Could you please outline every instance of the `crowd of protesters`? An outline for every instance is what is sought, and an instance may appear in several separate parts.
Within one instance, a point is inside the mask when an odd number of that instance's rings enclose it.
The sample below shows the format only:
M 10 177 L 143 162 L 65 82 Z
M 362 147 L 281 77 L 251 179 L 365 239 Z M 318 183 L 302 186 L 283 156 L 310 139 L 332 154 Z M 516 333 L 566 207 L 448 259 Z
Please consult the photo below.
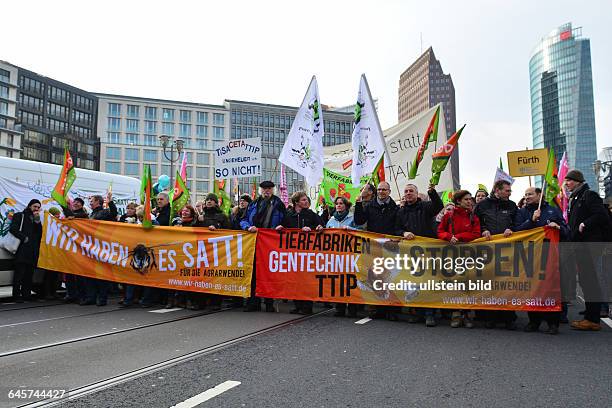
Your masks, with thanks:
M 154 225 L 181 227 L 199 227 L 211 230 L 231 229 L 255 232 L 260 228 L 282 229 L 297 228 L 307 231 L 319 231 L 325 228 L 356 229 L 401 237 L 410 240 L 420 237 L 439 238 L 453 245 L 469 242 L 482 237 L 490 241 L 494 235 L 510 236 L 515 232 L 545 226 L 559 229 L 561 242 L 608 242 L 612 231 L 610 215 L 598 194 L 590 189 L 580 171 L 572 170 L 567 173 L 564 183 L 570 194 L 567 222 L 559 209 L 542 199 L 540 188 L 528 187 L 518 207 L 510 198 L 512 184 L 503 180 L 497 181 L 490 193 L 480 187 L 473 196 L 467 189 L 454 192 L 451 203 L 444 205 L 433 185 L 428 186 L 427 194 L 419 193 L 418 185 L 406 184 L 399 204 L 391 198 L 390 184 L 384 181 L 375 186 L 366 183 L 354 205 L 344 197 L 337 197 L 331 206 L 324 205 L 322 214 L 312 211 L 310 198 L 303 192 L 294 192 L 287 207 L 274 193 L 275 184 L 266 180 L 260 184 L 260 196 L 254 200 L 248 195 L 242 195 L 228 217 L 220 208 L 218 196 L 211 193 L 201 202 L 185 206 L 173 220 L 168 194 L 162 191 L 155 198 L 157 206 L 152 212 Z M 431 308 L 407 308 L 337 303 L 336 316 L 354 316 L 367 308 L 368 317 L 396 320 L 403 314 L 410 323 L 424 322 L 428 327 L 436 326 L 440 315 L 446 313 L 452 327 L 473 328 L 477 319 L 487 328 L 502 326 L 510 330 L 516 329 L 517 314 L 513 311 L 490 310 L 484 311 L 457 310 L 441 311 Z M 24 211 L 14 215 L 10 230 L 21 242 L 15 257 L 13 299 L 17 302 L 31 301 L 32 279 L 36 267 L 42 231 L 40 216 L 41 202 L 32 199 Z M 571 327 L 580 330 L 600 331 L 600 316 L 608 316 L 608 304 L 600 302 L 604 297 L 597 276 L 597 269 L 605 266 L 601 253 L 585 251 L 583 246 L 561 259 L 562 273 L 574 281 L 577 273 L 584 295 L 586 308 L 583 319 L 571 322 Z M 123 285 L 122 309 L 139 305 L 146 308 L 161 303 L 168 308 L 181 307 L 197 310 L 207 308 L 220 311 L 223 297 L 218 295 Z M 73 199 L 69 207 L 51 208 L 49 212 L 57 217 L 79 218 L 139 224 L 143 221 L 144 207 L 129 203 L 120 218 L 110 193 L 105 197 L 96 195 L 89 198 L 89 214 L 80 198 Z M 63 300 L 84 305 L 107 306 L 109 292 L 116 289 L 117 285 L 107 281 L 74 275 L 64 274 L 66 294 Z M 539 331 L 542 322 L 547 322 L 546 333 L 558 334 L 560 323 L 567 323 L 567 304 L 574 298 L 576 287 L 563 288 L 563 312 L 529 312 L 525 332 Z M 247 299 L 233 298 L 231 304 L 248 312 L 261 311 L 262 300 L 255 296 L 257 273 L 253 264 L 251 297 Z M 55 298 L 61 274 L 46 270 L 44 297 L 49 299 Z M 295 300 L 291 314 L 309 314 L 313 312 L 313 301 Z M 276 312 L 273 299 L 262 299 L 266 312 Z

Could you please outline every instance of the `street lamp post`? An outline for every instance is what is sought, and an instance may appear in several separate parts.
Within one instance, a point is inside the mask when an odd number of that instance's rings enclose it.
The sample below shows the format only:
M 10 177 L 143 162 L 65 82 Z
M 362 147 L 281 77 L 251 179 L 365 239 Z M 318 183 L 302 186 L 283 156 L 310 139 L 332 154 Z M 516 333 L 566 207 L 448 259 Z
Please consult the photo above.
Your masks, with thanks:
M 174 163 L 178 161 L 183 150 L 184 141 L 181 139 L 173 139 L 171 140 L 169 136 L 165 135 L 161 135 L 159 138 L 163 149 L 163 153 L 165 158 L 170 162 L 170 188 L 174 190 Z M 176 147 L 177 156 L 175 160 L 174 156 L 174 151 Z M 169 157 L 168 154 L 168 149 L 169 151 Z

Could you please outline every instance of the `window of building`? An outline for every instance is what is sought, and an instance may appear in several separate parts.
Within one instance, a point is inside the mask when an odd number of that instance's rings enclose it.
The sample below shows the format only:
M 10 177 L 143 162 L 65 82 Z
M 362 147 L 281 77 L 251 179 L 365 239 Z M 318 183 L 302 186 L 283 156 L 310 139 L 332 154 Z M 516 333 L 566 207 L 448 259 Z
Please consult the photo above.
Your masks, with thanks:
M 139 120 L 135 119 L 127 119 L 126 122 L 126 131 L 137 132 L 138 132 L 138 128 Z
M 108 142 L 108 143 L 113 144 L 119 144 L 120 142 L 120 133 L 118 132 L 107 132 Z
M 108 120 L 108 129 L 111 130 L 120 130 L 121 128 L 121 120 L 122 119 L 109 117 Z
M 94 155 L 94 152 L 95 150 L 93 145 L 85 143 L 78 143 L 78 149 L 79 153 L 91 155 Z
M 48 101 L 47 106 L 47 113 L 50 115 L 61 117 L 67 119 L 68 107 L 54 103 Z
M 107 159 L 116 160 L 121 160 L 121 149 L 118 147 L 106 147 L 106 157 Z
M 210 163 L 210 155 L 206 153 L 197 153 L 197 165 L 209 165 Z
M 63 89 L 53 86 L 49 85 L 47 89 L 48 89 L 48 97 L 56 100 L 68 103 L 70 98 L 70 96 L 69 92 Z
M 8 123 L 6 118 L 1 118 L 0 116 L 0 128 L 4 128 L 6 129 L 8 125 L 6 124 Z
M 196 167 L 196 178 L 199 179 L 208 179 L 209 177 L 209 167 Z
M 196 184 L 196 190 L 197 192 L 202 194 L 208 191 L 209 187 L 209 185 L 208 181 L 197 181 Z
M 5 83 L 10 83 L 10 71 L 4 70 L 5 69 L 0 69 L 0 81 L 7 82 Z
M 127 116 L 133 118 L 138 118 L 139 116 L 139 106 L 137 105 L 127 105 Z
M 48 159 L 47 147 L 43 149 L 39 149 L 31 147 L 24 147 L 23 150 L 23 158 L 31 160 L 40 161 L 47 161 Z
M 145 135 L 144 138 L 144 145 L 147 146 L 155 146 L 158 144 L 157 141 L 157 137 L 153 135 Z
M 144 161 L 147 162 L 157 162 L 158 160 L 158 151 L 156 150 L 145 149 L 143 155 L 144 153 Z
M 191 125 L 182 123 L 180 125 L 180 134 L 178 134 L 182 137 L 185 137 L 190 138 L 191 136 Z
M 93 103 L 91 99 L 80 95 L 74 94 L 73 95 L 73 104 L 78 107 L 83 108 L 86 110 L 92 110 L 93 106 Z
M 8 115 L 8 103 L 6 102 L 0 102 L 0 114 L 7 115 Z
M 198 110 L 197 115 L 197 123 L 200 124 L 208 124 L 208 112 L 199 112 Z
M 174 124 L 169 122 L 163 122 L 162 125 L 162 133 L 169 136 L 174 135 Z
M 174 121 L 174 109 L 170 109 L 164 108 L 163 111 L 162 116 L 162 120 L 167 121 Z
M 124 160 L 134 161 L 138 161 L 139 159 L 139 149 L 127 148 L 126 148 L 124 154 L 125 152 L 125 158 Z
M 162 165 L 161 168 L 161 174 L 169 175 L 170 173 L 170 165 Z
M 157 108 L 155 107 L 147 107 L 149 106 L 145 107 L 145 119 L 156 120 L 157 118 Z
M 224 140 L 224 128 L 222 127 L 213 127 L 213 139 L 216 140 Z
M 180 113 L 180 121 L 183 122 L 191 122 L 191 111 L 187 110 L 181 110 Z
M 138 176 L 140 168 L 139 170 L 140 165 L 137 163 L 125 163 L 125 175 L 134 176 Z
M 195 148 L 200 149 L 208 149 L 208 139 L 196 139 Z
M 126 133 L 126 143 L 130 145 L 139 145 L 139 134 L 135 133 Z
M 0 97 L 7 99 L 8 99 L 9 95 L 9 89 L 7 86 L 1 85 L 0 86 Z
M 109 103 L 108 106 L 108 112 L 109 116 L 120 116 L 121 114 L 121 104 L 113 103 Z
M 214 113 L 213 116 L 213 124 L 216 125 L 224 125 L 224 114 L 220 113 Z
M 59 132 L 67 132 L 68 128 L 68 123 L 63 121 L 62 121 L 49 118 L 47 120 L 47 127 L 52 130 Z
M 145 126 L 145 133 L 153 134 L 156 133 L 156 122 L 154 121 L 146 121 L 144 122 Z
M 208 137 L 208 133 L 207 131 L 208 127 L 207 126 L 197 125 L 196 128 L 196 137 L 200 138 L 204 138 Z

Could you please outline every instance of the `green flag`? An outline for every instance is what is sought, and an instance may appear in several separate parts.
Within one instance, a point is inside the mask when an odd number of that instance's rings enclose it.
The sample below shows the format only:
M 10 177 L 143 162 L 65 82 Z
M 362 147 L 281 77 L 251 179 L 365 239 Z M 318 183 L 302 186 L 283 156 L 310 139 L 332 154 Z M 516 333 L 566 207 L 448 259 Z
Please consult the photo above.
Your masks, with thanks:
M 437 150 L 432 156 L 432 176 L 430 180 L 430 184 L 436 185 L 439 183 L 439 179 L 441 174 L 444 170 L 458 142 L 458 140 L 465 126 L 465 125 L 461 128 L 451 136 L 444 145 L 440 146 Z
M 415 179 L 417 175 L 417 170 L 419 165 L 422 160 L 430 142 L 437 141 L 438 128 L 439 120 L 439 116 L 440 106 L 436 110 L 424 135 L 423 140 L 418 150 L 414 160 L 411 165 L 409 170 L 408 179 Z
M 141 186 L 140 195 L 141 203 L 144 207 L 144 212 L 142 224 L 143 228 L 152 228 L 152 220 L 151 213 L 152 201 L 151 203 L 152 186 L 150 166 L 145 164 L 141 181 Z
M 556 164 L 554 150 L 552 147 L 549 150 L 549 155 L 545 177 L 546 184 L 545 185 L 545 194 L 544 198 L 550 205 L 554 205 L 560 207 L 557 197 L 561 191 L 558 179 L 558 170 Z
M 171 210 L 172 214 L 178 214 L 181 209 L 188 203 L 189 199 L 189 191 L 185 184 L 185 183 L 181 176 L 179 171 L 177 169 L 176 177 L 175 186 L 170 198 L 171 204 Z
M 343 175 L 324 168 L 323 173 L 324 176 L 319 189 L 319 197 L 317 200 L 317 207 L 324 203 L 332 204 L 337 197 L 344 197 L 352 203 L 354 204 L 358 195 L 360 194 L 360 186 L 356 186 L 351 183 L 352 179 L 351 176 L 345 176 Z M 362 185 L 368 182 L 372 177 L 363 176 L 360 181 Z M 374 169 L 377 175 L 378 166 Z
M 225 180 L 215 180 L 214 187 L 214 192 L 217 196 L 219 200 L 219 204 L 221 211 L 227 215 L 231 212 L 231 200 L 229 196 L 225 190 Z
M 70 188 L 76 179 L 76 173 L 73 161 L 67 147 L 65 147 L 63 167 L 56 185 L 51 194 L 52 198 L 56 201 L 63 207 L 67 207 L 67 199 Z

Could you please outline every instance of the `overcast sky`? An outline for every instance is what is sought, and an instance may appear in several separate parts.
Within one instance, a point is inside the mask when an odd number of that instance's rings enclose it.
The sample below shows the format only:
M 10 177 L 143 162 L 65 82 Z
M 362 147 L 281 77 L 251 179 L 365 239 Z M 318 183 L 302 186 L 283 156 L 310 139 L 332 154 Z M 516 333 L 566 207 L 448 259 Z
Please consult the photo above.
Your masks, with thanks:
M 322 103 L 339 106 L 355 103 L 360 73 L 366 73 L 373 95 L 378 98 L 381 124 L 386 129 L 397 122 L 397 92 L 399 76 L 421 53 L 421 32 L 423 50 L 432 45 L 445 73 L 451 73 L 456 91 L 457 125 L 468 123 L 461 140 L 461 182 L 471 189 L 477 183 L 491 184 L 498 158 L 508 151 L 531 147 L 531 131 L 528 65 L 531 52 L 541 38 L 566 21 L 583 27 L 583 36 L 591 39 L 598 149 L 612 145 L 612 23 L 612 2 L 608 1 L 396 1 L 178 1 L 20 1 L 3 3 L 1 59 L 89 91 L 218 104 L 226 98 L 298 106 L 312 74 L 317 75 Z M 513 188 L 518 192 L 527 185 L 523 178 Z

